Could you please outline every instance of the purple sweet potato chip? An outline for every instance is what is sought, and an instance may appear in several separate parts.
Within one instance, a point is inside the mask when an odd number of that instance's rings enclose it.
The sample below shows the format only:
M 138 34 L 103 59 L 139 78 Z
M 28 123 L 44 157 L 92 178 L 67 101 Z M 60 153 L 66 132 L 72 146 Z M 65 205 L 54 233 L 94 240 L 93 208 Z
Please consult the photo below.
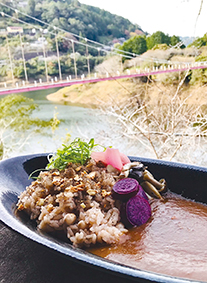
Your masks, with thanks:
M 147 222 L 148 220 L 151 216 L 151 209 L 150 205 L 148 201 L 137 194 L 137 195 L 129 199 L 127 203 L 126 204 L 126 213 L 127 219 L 131 224 L 133 226 L 139 226 Z
M 124 178 L 115 183 L 113 187 L 113 196 L 116 198 L 123 200 L 127 200 L 132 197 L 136 195 L 139 189 L 139 184 L 137 180 L 130 178 Z
M 147 200 L 148 202 L 148 198 L 145 192 L 141 186 L 142 185 L 139 185 L 138 190 L 137 196 L 138 195 L 143 198 Z

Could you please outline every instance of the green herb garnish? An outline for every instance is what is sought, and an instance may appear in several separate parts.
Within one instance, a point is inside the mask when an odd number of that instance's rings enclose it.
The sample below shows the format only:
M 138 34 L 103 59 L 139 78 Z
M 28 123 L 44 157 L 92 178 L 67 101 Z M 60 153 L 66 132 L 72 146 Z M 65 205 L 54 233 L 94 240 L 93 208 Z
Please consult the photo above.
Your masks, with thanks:
M 49 164 L 47 165 L 47 169 L 57 169 L 62 170 L 66 168 L 69 163 L 72 163 L 84 165 L 90 158 L 90 157 L 92 150 L 98 144 L 94 144 L 94 140 L 92 137 L 88 143 L 84 141 L 83 142 L 80 138 L 76 138 L 73 142 L 71 142 L 68 146 L 63 144 L 62 146 L 63 147 L 58 149 L 56 154 L 52 156 L 49 160 Z

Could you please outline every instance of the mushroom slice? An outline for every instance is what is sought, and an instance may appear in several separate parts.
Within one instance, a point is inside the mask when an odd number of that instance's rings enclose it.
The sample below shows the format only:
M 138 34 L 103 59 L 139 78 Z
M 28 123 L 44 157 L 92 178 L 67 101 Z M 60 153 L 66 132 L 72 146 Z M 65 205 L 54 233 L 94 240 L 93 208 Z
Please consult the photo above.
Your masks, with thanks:
M 138 171 L 139 170 L 141 170 L 145 167 L 144 166 L 142 163 L 138 162 L 132 162 L 125 164 L 123 167 L 121 172 L 119 176 L 121 178 L 127 178 L 129 176 L 130 170 L 131 169 L 136 167 Z
M 163 199 L 159 192 L 154 185 L 151 184 L 151 183 L 147 181 L 143 181 L 141 184 L 141 186 L 147 194 L 154 198 L 155 198 L 163 200 Z

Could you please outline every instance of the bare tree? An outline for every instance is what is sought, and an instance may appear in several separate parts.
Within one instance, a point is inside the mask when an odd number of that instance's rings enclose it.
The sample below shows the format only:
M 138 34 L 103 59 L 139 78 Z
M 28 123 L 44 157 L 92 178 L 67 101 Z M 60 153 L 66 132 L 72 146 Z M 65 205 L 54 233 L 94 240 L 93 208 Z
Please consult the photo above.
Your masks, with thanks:
M 195 149 L 199 149 L 205 151 L 205 143 L 202 143 L 202 139 L 207 133 L 207 119 L 205 119 L 202 108 L 202 104 L 198 103 L 191 103 L 192 99 L 195 94 L 193 92 L 183 95 L 182 90 L 183 83 L 188 75 L 187 71 L 174 92 L 175 93 L 163 91 L 161 88 L 158 94 L 154 99 L 148 93 L 154 82 L 147 83 L 145 87 L 145 94 L 143 99 L 143 93 L 137 93 L 137 95 L 127 99 L 124 103 L 120 104 L 114 99 L 111 98 L 112 100 L 111 106 L 104 109 L 105 113 L 116 118 L 115 122 L 121 126 L 120 132 L 122 136 L 126 137 L 144 149 L 148 156 L 160 159 L 183 161 L 184 157 L 186 162 L 193 162 L 192 157 Z

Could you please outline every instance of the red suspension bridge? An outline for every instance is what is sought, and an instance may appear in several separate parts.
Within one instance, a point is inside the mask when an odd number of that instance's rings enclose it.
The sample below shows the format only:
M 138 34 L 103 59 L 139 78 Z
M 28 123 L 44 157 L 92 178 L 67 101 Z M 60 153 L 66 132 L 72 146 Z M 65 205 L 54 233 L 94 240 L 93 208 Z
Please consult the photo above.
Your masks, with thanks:
M 81 84 L 99 82 L 109 80 L 115 80 L 127 78 L 149 76 L 173 72 L 181 72 L 196 69 L 200 69 L 207 68 L 207 62 L 200 62 L 197 64 L 191 64 L 175 66 L 173 65 L 171 66 L 158 68 L 141 70 L 140 69 L 134 70 L 127 70 L 126 73 L 120 74 L 118 70 L 116 75 L 114 75 L 107 73 L 105 77 L 100 77 L 95 73 L 93 77 L 88 78 L 82 75 L 79 79 L 69 79 L 69 77 L 65 80 L 58 80 L 55 76 L 55 79 L 52 79 L 48 82 L 43 83 L 41 80 L 39 82 L 35 81 L 32 83 L 25 84 L 24 80 L 20 83 L 16 83 L 16 87 L 12 87 L 8 88 L 6 83 L 4 83 L 4 87 L 0 88 L 0 95 L 4 95 L 14 93 L 26 92 L 46 89 L 53 88 L 64 87 L 77 84 Z

